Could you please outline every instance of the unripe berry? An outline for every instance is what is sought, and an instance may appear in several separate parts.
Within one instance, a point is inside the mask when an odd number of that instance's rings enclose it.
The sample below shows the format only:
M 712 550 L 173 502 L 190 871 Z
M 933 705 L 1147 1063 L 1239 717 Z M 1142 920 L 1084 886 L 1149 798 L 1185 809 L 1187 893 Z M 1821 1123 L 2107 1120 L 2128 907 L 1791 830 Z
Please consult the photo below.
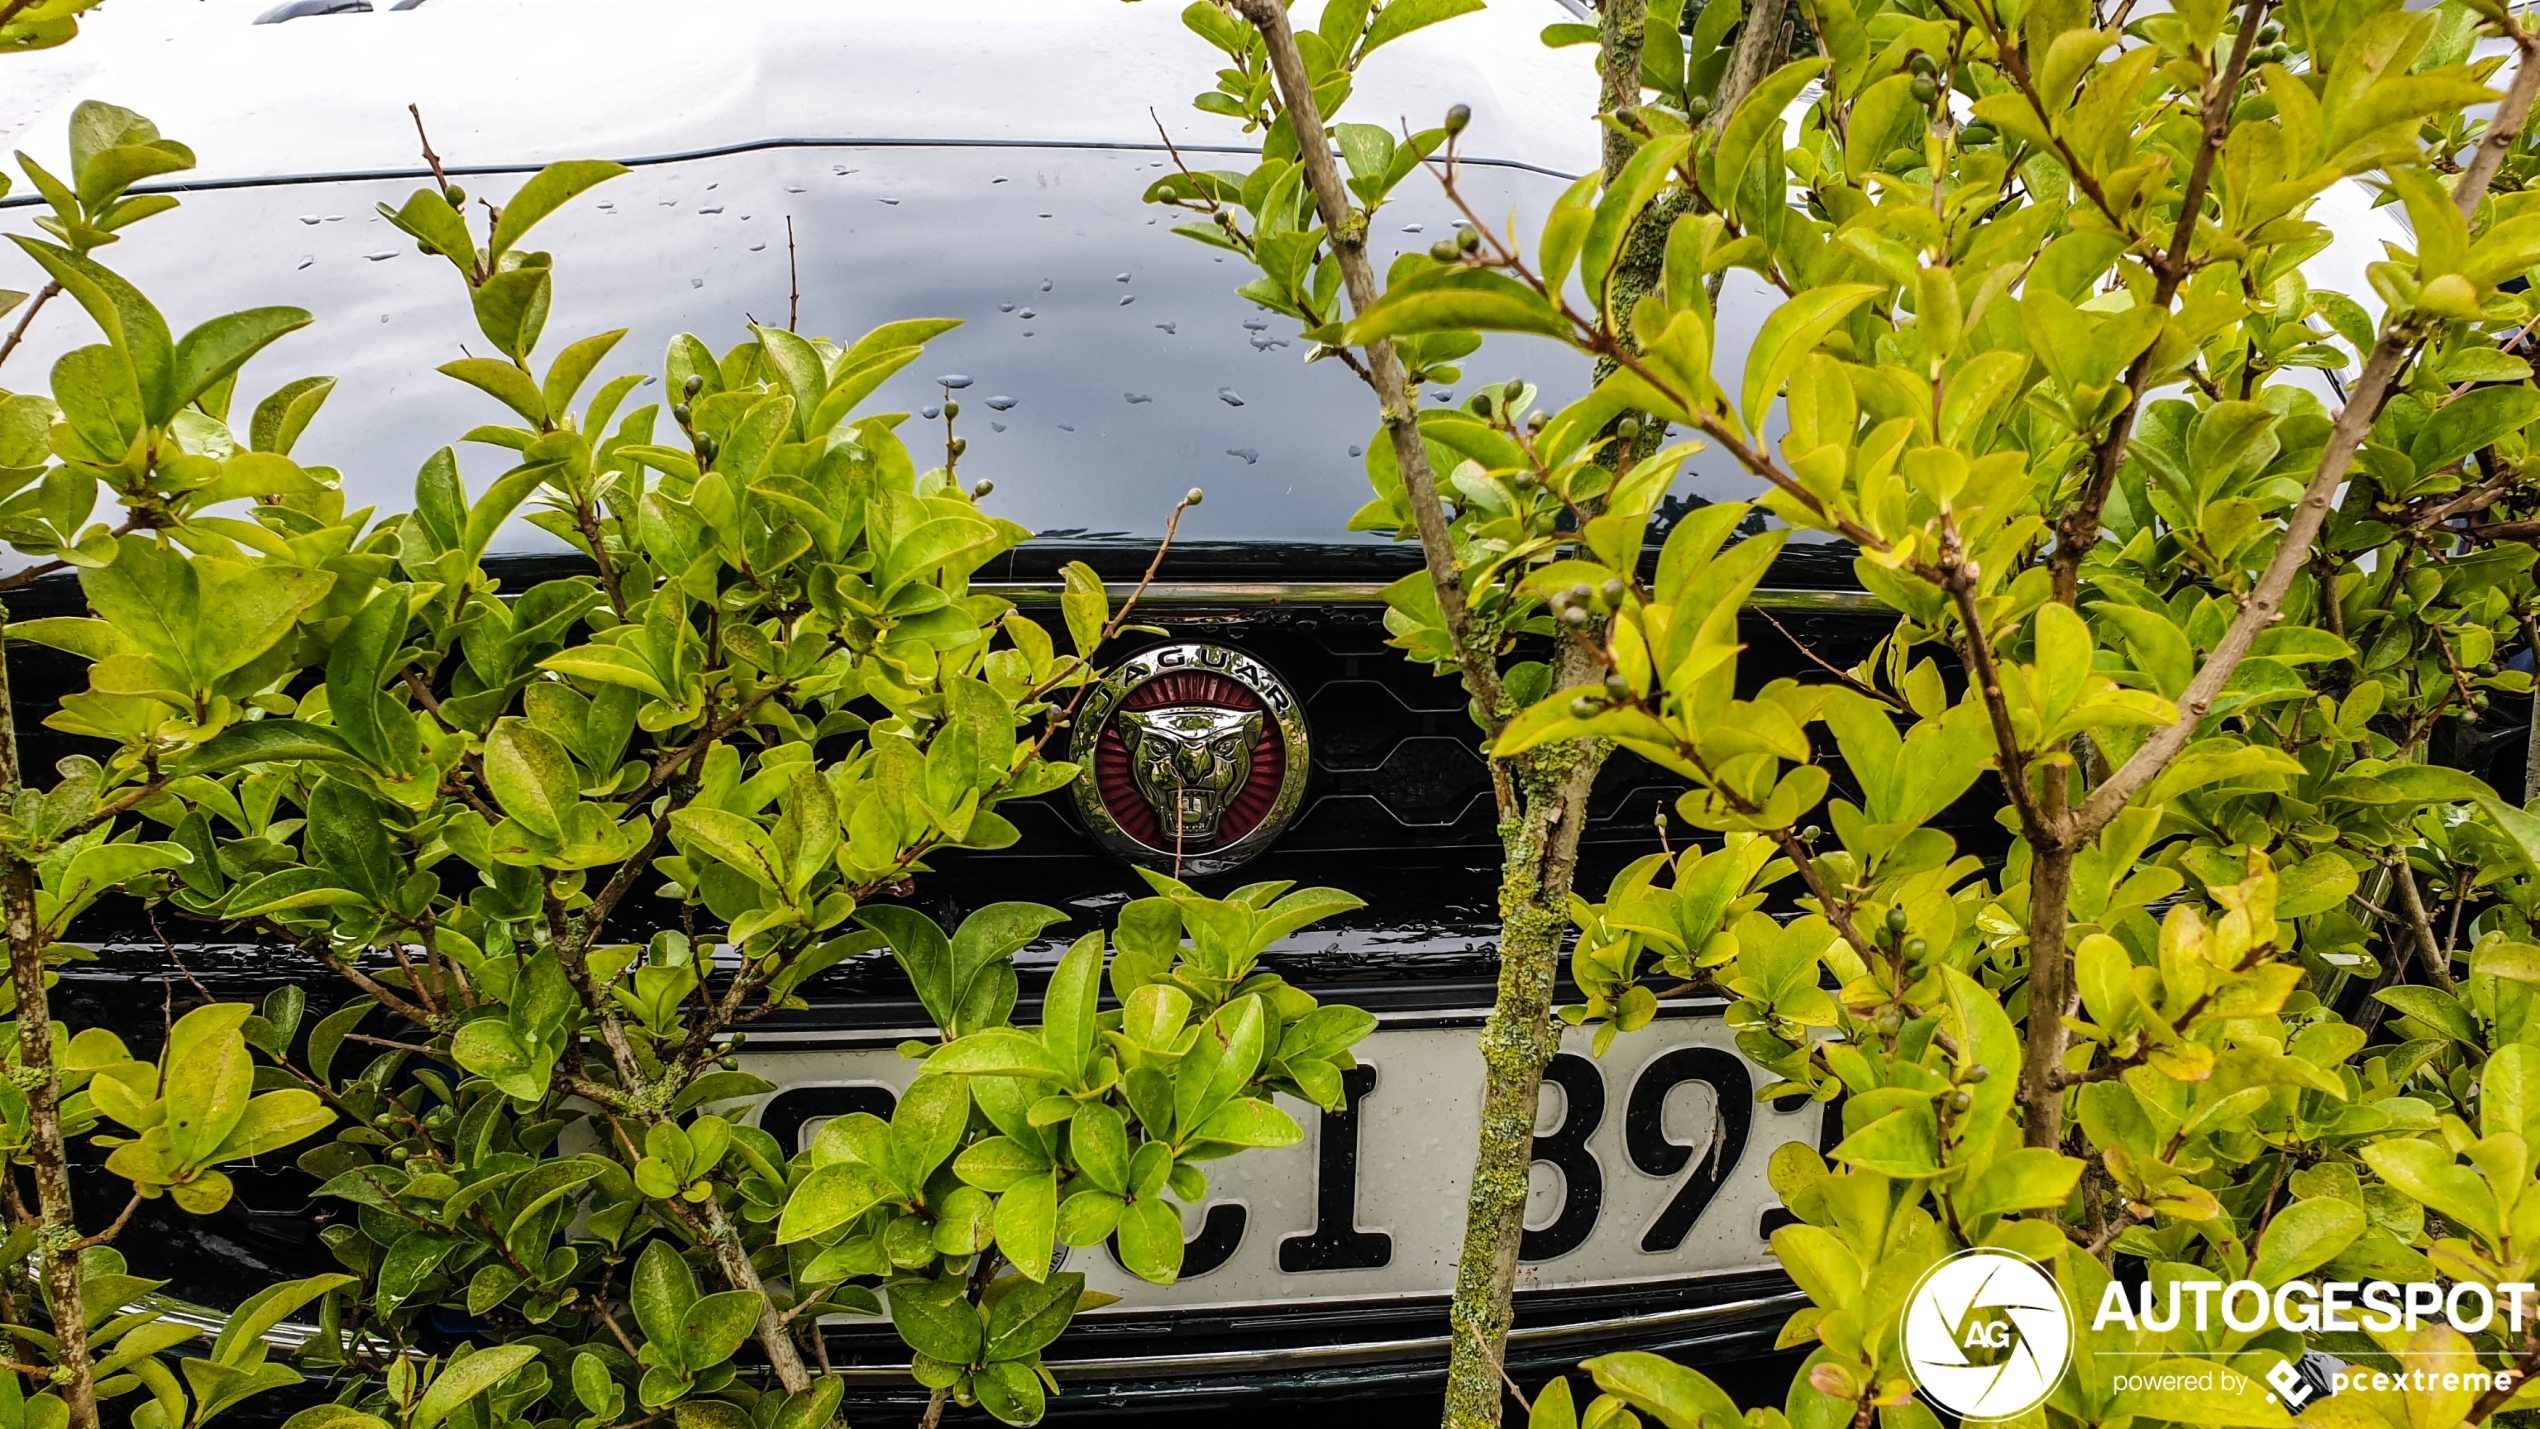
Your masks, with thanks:
M 1559 618 L 1564 625 L 1573 629 L 1580 629 L 1588 624 L 1590 617 L 1589 612 L 1581 605 L 1568 605 L 1561 610 Z
M 1204 492 L 1201 488 L 1193 487 L 1188 490 L 1183 500 L 1185 506 L 1196 506 L 1202 503 L 1204 499 Z
M 1626 589 L 1624 582 L 1618 578 L 1609 578 L 1601 585 L 1601 593 L 1608 606 L 1620 603 Z
M 1452 262 L 1458 258 L 1459 253 L 1455 240 L 1443 238 L 1434 242 L 1430 247 L 1430 257 L 1441 262 Z
M 947 420 L 957 418 L 961 411 L 960 404 L 956 401 L 948 400 L 943 403 L 943 415 Z
M 1936 80 L 1928 75 L 1916 75 L 1909 84 L 1909 91 L 1918 104 L 1929 105 L 1937 98 L 1939 91 Z
M 1586 695 L 1582 695 L 1574 698 L 1570 706 L 1570 711 L 1573 717 L 1583 719 L 1590 718 L 1599 713 L 1601 707 L 1596 700 Z
M 677 423 L 684 428 L 690 426 L 692 419 L 692 408 L 684 402 L 672 405 L 671 414 Z
M 1629 695 L 1628 683 L 1619 672 L 1609 672 L 1604 681 L 1604 686 L 1610 698 L 1620 701 Z
M 468 198 L 466 192 L 461 186 L 451 185 L 445 192 L 444 196 L 449 205 L 455 209 L 463 206 Z
M 1477 251 L 1481 242 L 1481 237 L 1477 229 L 1471 228 L 1459 229 L 1456 238 L 1456 245 L 1461 252 L 1470 253 Z
M 995 488 L 992 480 L 983 479 L 972 486 L 971 493 L 974 499 L 982 499 L 992 494 Z
M 955 437 L 949 444 L 949 450 L 953 456 L 957 457 L 966 451 L 967 442 L 966 438 Z
M 1444 118 L 1444 127 L 1450 135 L 1459 134 L 1469 125 L 1472 115 L 1470 105 L 1458 103 L 1449 108 Z
M 1593 590 L 1583 582 L 1572 585 L 1567 593 L 1570 603 L 1576 605 L 1584 605 L 1593 599 Z
M 1908 917 L 1900 905 L 1890 905 L 1885 916 L 1885 929 L 1891 939 L 1902 938 L 1908 930 Z
M 701 392 L 703 384 L 703 379 L 701 375 L 691 374 L 685 381 L 682 388 L 683 394 L 688 400 L 693 401 Z

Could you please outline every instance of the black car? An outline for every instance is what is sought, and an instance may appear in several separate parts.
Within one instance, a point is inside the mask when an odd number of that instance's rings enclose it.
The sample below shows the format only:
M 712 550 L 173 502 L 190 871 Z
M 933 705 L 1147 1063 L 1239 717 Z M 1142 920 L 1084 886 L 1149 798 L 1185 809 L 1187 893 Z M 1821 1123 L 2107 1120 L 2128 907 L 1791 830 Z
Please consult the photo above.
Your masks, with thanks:
M 399 501 L 415 464 L 486 416 L 483 396 L 432 374 L 470 332 L 449 282 L 372 214 L 424 177 L 405 104 L 417 101 L 454 178 L 498 194 L 545 159 L 604 155 L 635 167 L 551 219 L 560 333 L 628 324 L 630 366 L 683 330 L 735 342 L 744 315 L 848 338 L 890 318 L 963 318 L 881 400 L 930 419 L 957 397 L 966 470 L 996 481 L 989 509 L 1041 533 L 981 579 L 1054 623 L 1060 567 L 1085 560 L 1124 598 L 1144 576 L 1177 496 L 1206 488 L 1137 607 L 1162 633 L 1124 639 L 1076 737 L 1085 782 L 1020 809 L 1014 849 L 943 857 L 912 897 L 944 923 L 987 901 L 1037 899 L 1075 916 L 1022 956 L 1026 976 L 1144 887 L 1132 865 L 1175 868 L 1211 892 L 1266 878 L 1342 887 L 1368 903 L 1271 953 L 1288 980 L 1379 1015 L 1342 1113 L 1305 1114 L 1306 1144 L 1229 1163 L 1192 1216 L 1181 1282 L 1158 1290 L 1084 1250 L 1071 1263 L 1121 1303 L 1080 1317 L 1046 1359 L 1066 1392 L 1053 1409 L 1210 1403 L 1270 1389 L 1378 1393 L 1439 1382 L 1482 1076 L 1473 1038 L 1492 998 L 1499 847 L 1489 781 L 1461 690 L 1388 647 L 1378 592 L 1419 565 L 1416 550 L 1345 530 L 1364 501 L 1372 401 L 1339 364 L 1309 364 L 1291 325 L 1233 294 L 1244 275 L 1139 199 L 1159 171 L 1243 144 L 1180 109 L 1209 64 L 1166 7 L 1003 2 L 931 17 L 869 5 L 610 6 L 214 1 L 184 15 L 183 66 L 111 9 L 57 62 L 51 94 L 139 107 L 203 155 L 180 209 L 104 255 L 151 290 L 205 311 L 279 300 L 317 311 L 318 326 L 259 359 L 245 390 L 315 371 L 345 379 L 299 453 L 340 468 L 356 501 Z M 1598 1060 L 1580 1037 L 1549 1069 L 1510 1365 L 1523 1378 L 1628 1346 L 1715 1368 L 1765 1356 L 1801 1296 L 1769 1259 L 1771 1149 L 1823 1137 L 1817 1104 L 1763 1102 L 1714 1001 L 1682 1000 Z M 1380 66 L 1400 87 L 1358 103 L 1418 115 L 1474 101 L 1467 193 L 1528 229 L 1595 150 L 1584 52 L 1543 53 L 1532 31 L 1572 13 L 1554 0 L 1516 0 L 1408 40 Z M 857 962 L 812 985 L 813 1010 L 750 1034 L 748 1065 L 780 1085 L 755 1116 L 790 1146 L 834 1114 L 886 1110 L 917 1068 L 893 1049 L 927 1023 L 892 963 Z M 324 1267 L 310 1180 L 276 1156 L 218 1217 L 154 1213 L 137 1256 L 186 1300 L 221 1306 L 267 1273 Z M 266 949 L 165 942 L 137 909 L 65 983 L 66 1015 L 154 1041 L 163 1010 L 204 987 L 243 997 L 306 973 Z M 1888 625 L 1835 546 L 1788 550 L 1745 621 L 1747 683 L 1863 659 Z M 1597 785 L 1580 891 L 1660 846 L 1678 785 L 1622 755 Z M 827 1332 L 855 1402 L 923 1402 L 888 1326 L 839 1320 Z M 1497 338 L 1465 365 L 1468 382 L 1526 374 L 1554 401 L 1586 389 L 1585 364 L 1547 342 Z M 12 650 L 19 728 L 32 732 L 82 674 L 66 656 Z M 1425 247 L 1450 226 L 1449 205 L 1416 181 L 1387 213 L 1384 245 Z M 496 560 L 512 589 L 578 560 L 523 526 Z M 1668 501 L 1667 519 L 1747 486 L 1701 457 Z M 32 329 L 28 367 L 85 338 L 65 304 Z M 49 579 L 9 602 L 16 617 L 74 610 L 77 587 Z M 1972 805 L 1950 821 L 1969 852 L 1999 852 L 1990 811 Z M 58 112 L 7 115 L 31 149 L 58 142 Z M 260 75 L 254 100 L 181 74 Z M 38 768 L 74 747 L 48 731 L 30 740 Z M 474 447 L 478 485 L 507 454 Z

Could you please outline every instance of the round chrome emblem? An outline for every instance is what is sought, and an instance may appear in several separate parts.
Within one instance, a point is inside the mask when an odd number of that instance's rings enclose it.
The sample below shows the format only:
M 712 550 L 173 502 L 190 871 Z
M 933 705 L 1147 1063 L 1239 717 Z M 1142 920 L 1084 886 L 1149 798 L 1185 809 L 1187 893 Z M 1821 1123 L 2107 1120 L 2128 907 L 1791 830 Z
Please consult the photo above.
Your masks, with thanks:
M 1186 642 L 1150 648 L 1121 663 L 1092 691 L 1073 731 L 1070 757 L 1088 772 L 1073 785 L 1078 808 L 1098 842 L 1124 858 L 1194 876 L 1228 871 L 1256 857 L 1290 824 L 1301 807 L 1308 771 L 1309 740 L 1300 703 L 1285 681 L 1253 656 L 1222 646 Z

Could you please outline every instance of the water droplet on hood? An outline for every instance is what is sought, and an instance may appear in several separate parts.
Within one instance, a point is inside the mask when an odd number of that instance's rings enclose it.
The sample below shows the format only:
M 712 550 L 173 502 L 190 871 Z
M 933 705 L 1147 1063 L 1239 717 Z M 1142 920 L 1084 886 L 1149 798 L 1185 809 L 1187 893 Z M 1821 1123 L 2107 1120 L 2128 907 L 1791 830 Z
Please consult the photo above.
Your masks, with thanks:
M 691 277 L 691 283 L 692 289 L 701 289 L 704 285 L 705 280 L 701 277 Z
M 1124 400 L 1131 405 L 1149 403 L 1154 399 L 1148 394 L 1133 392 L 1124 392 Z
M 762 242 L 751 245 L 749 251 L 755 252 L 764 250 L 767 246 L 766 242 Z
M 1128 294 L 1122 296 L 1119 300 L 1118 306 L 1127 306 L 1133 304 L 1135 300 L 1135 294 Z
M 986 405 L 994 410 L 1003 411 L 1009 410 L 1018 404 L 1018 400 L 1010 396 L 1000 394 L 986 399 Z
M 1265 334 L 1254 334 L 1249 340 L 1251 346 L 1257 351 L 1268 351 L 1290 345 L 1288 339 L 1272 336 Z
M 938 381 L 942 386 L 953 389 L 964 389 L 972 385 L 973 379 L 968 375 L 950 372 L 939 377 Z
M 941 407 L 937 405 L 928 405 L 921 408 L 920 417 L 926 420 L 933 420 L 941 416 Z
M 990 424 L 993 431 L 1002 433 L 1008 429 L 1005 423 L 992 420 Z
M 1363 456 L 1363 450 L 1361 446 L 1357 444 L 1351 444 L 1348 448 L 1348 456 L 1356 458 Z
M 1010 181 L 1008 176 L 999 175 L 992 178 L 991 184 L 1002 184 Z
M 805 186 L 794 183 L 790 183 L 784 186 L 784 192 L 800 194 L 807 191 Z
M 313 265 L 315 260 L 313 255 L 305 255 L 297 266 L 300 269 L 305 269 Z
M 1413 223 L 1402 226 L 1402 233 L 1417 234 L 1424 231 L 1424 225 L 1417 223 Z
M 1240 407 L 1245 405 L 1244 399 L 1230 387 L 1222 386 L 1217 389 L 1217 394 L 1222 401 L 1231 406 Z
M 1125 272 L 1116 275 L 1115 281 L 1121 283 L 1127 283 L 1131 281 L 1131 275 Z
M 1156 329 L 1164 332 L 1168 335 L 1176 335 L 1177 325 L 1174 321 L 1154 324 Z
M 724 207 L 720 204 L 701 207 L 697 212 L 701 215 L 711 215 L 724 213 Z
M 1054 286 L 1054 280 L 1045 278 L 1041 285 L 1039 290 L 1045 293 L 1051 291 Z
M 896 198 L 883 198 L 878 201 L 888 206 L 897 206 L 901 201 Z
M 844 176 L 858 171 L 857 169 L 844 165 L 833 165 L 833 175 Z
M 1248 465 L 1257 464 L 1259 457 L 1257 449 L 1247 448 L 1231 448 L 1225 449 L 1228 455 L 1241 458 Z
M 1265 331 L 1268 327 L 1267 321 L 1259 318 L 1249 318 L 1242 321 L 1241 326 L 1248 331 L 1257 332 Z
M 998 310 L 1002 313 L 1011 313 L 1015 311 L 1017 305 L 1011 302 L 1000 303 Z
M 1430 394 L 1433 400 L 1441 404 L 1447 404 L 1453 402 L 1455 394 L 1451 389 L 1438 388 L 1431 390 Z
M 1027 307 L 1022 309 L 1019 315 L 1022 319 L 1029 320 L 1036 317 L 1036 311 L 1031 308 Z
M 365 255 L 368 260 L 374 262 L 388 260 L 397 256 L 396 251 L 383 251 Z
M 1071 433 L 1075 431 L 1074 425 L 1064 423 L 1057 424 L 1059 430 Z
M 320 217 L 316 215 L 303 215 L 299 218 L 303 224 L 313 226 L 318 224 L 322 221 Z

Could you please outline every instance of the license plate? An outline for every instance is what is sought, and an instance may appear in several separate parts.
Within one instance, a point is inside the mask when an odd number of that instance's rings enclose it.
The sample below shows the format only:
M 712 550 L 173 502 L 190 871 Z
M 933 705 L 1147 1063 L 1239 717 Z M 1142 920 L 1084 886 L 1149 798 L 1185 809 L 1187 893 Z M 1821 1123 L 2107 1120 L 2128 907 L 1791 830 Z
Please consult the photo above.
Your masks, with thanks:
M 1123 1296 L 1117 1312 L 1218 1309 L 1317 1300 L 1444 1296 L 1452 1290 L 1479 1121 L 1483 1071 L 1475 1039 L 1480 1013 L 1393 1014 L 1356 1051 L 1362 1066 L 1347 1076 L 1348 1108 L 1336 1114 L 1281 1097 L 1307 1134 L 1299 1146 L 1204 1163 L 1211 1189 L 1205 1205 L 1183 1208 L 1187 1248 L 1180 1282 L 1160 1288 L 1128 1275 L 1103 1246 L 1072 1250 L 1064 1264 L 1087 1275 L 1089 1287 Z M 1777 1201 L 1765 1175 L 1770 1152 L 1787 1141 L 1817 1142 L 1823 1108 L 1804 1100 L 1785 1110 L 1753 1099 L 1764 1074 L 1741 1056 L 1717 1015 L 1675 1015 L 1619 1038 L 1602 1060 L 1589 1057 L 1587 1034 L 1572 1030 L 1547 1074 L 1537 1126 L 1519 1289 L 1564 1289 L 1643 1284 L 1764 1267 Z M 897 1055 L 900 1033 L 782 1044 L 780 1036 L 754 1037 L 744 1065 L 778 1085 L 756 1117 L 790 1151 L 806 1146 L 827 1118 L 860 1110 L 886 1117 L 920 1065 Z

